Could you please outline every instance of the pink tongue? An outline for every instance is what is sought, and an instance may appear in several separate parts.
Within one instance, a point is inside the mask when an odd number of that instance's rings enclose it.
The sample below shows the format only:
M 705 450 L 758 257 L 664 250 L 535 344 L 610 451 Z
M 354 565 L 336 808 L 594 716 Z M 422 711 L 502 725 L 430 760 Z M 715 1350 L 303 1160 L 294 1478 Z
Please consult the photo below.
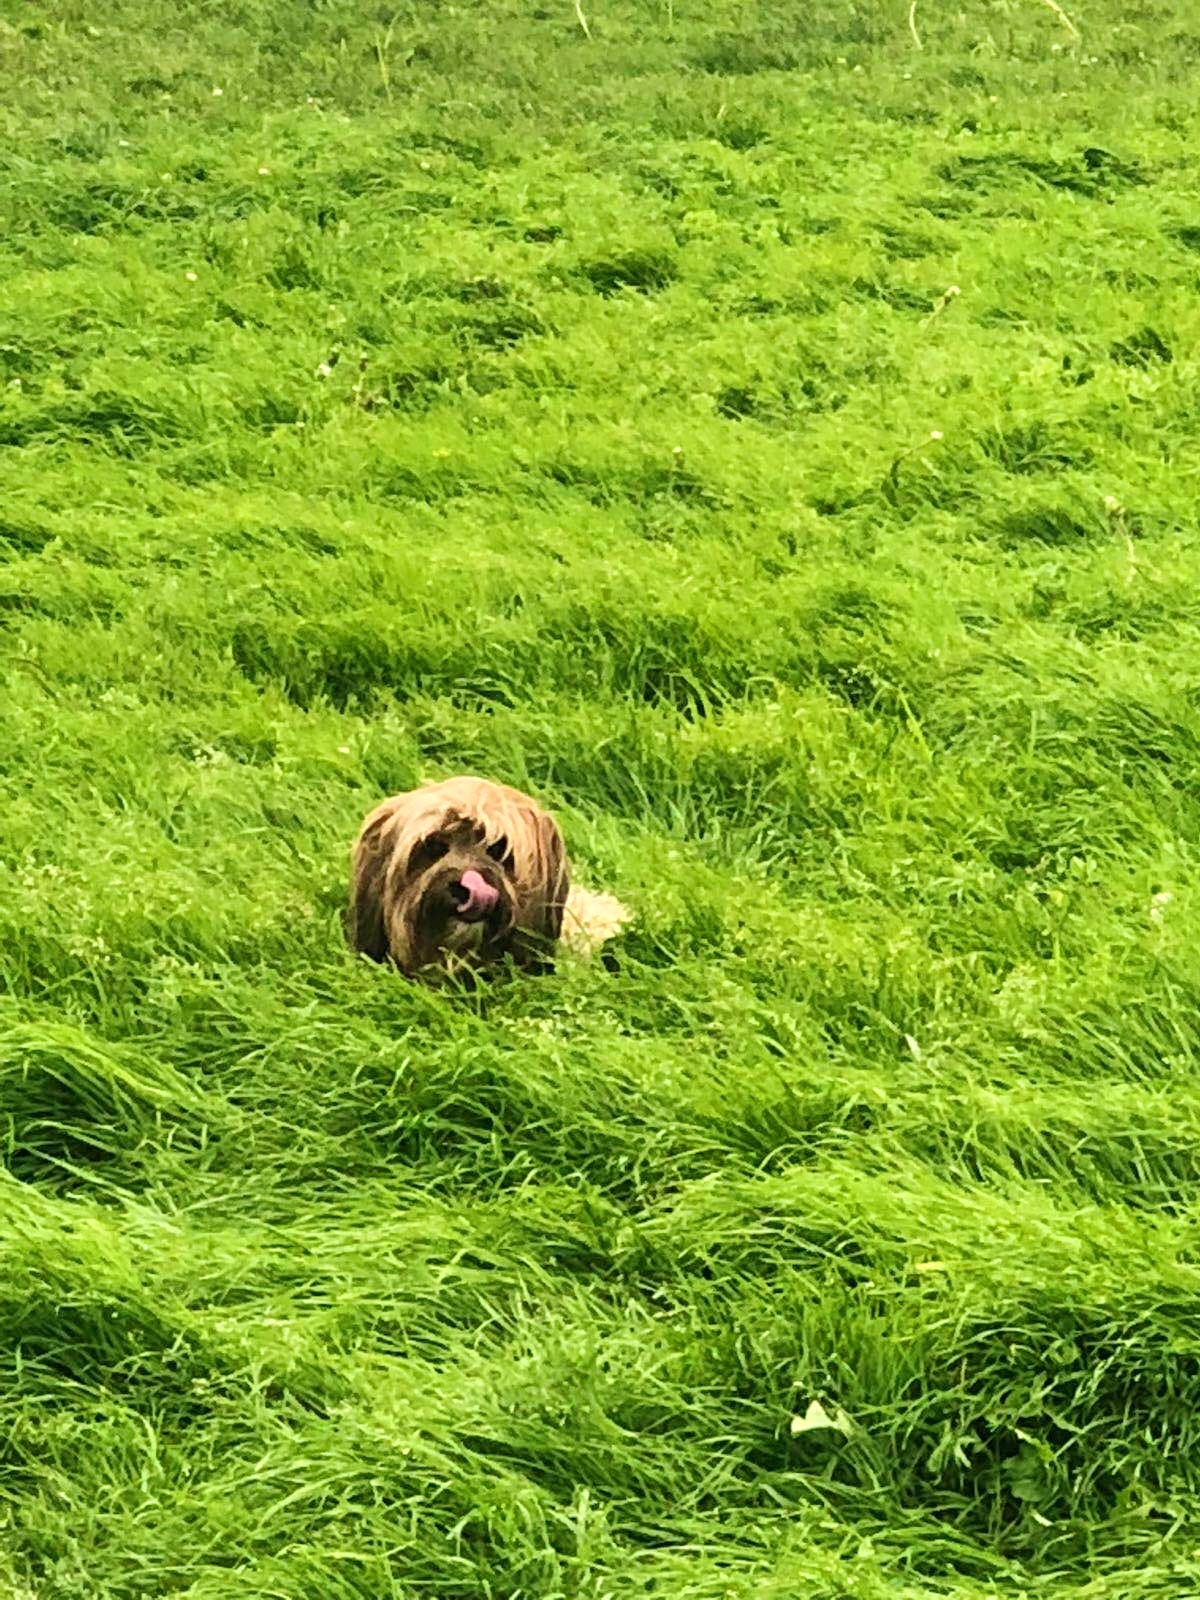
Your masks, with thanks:
M 486 916 L 495 906 L 499 897 L 498 890 L 488 883 L 479 873 L 473 870 L 468 870 L 462 874 L 460 881 L 461 887 L 468 893 L 468 900 L 459 910 L 459 915 L 468 919 L 478 919 Z

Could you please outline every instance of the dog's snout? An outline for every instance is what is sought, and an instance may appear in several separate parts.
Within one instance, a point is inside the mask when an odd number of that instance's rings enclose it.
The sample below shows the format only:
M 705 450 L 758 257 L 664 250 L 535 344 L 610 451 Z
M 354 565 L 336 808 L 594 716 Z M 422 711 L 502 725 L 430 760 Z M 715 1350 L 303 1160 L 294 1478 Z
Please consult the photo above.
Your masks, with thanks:
M 499 899 L 499 891 L 474 870 L 469 870 L 463 873 L 458 883 L 452 886 L 451 893 L 458 915 L 467 920 L 481 920 L 493 911 Z

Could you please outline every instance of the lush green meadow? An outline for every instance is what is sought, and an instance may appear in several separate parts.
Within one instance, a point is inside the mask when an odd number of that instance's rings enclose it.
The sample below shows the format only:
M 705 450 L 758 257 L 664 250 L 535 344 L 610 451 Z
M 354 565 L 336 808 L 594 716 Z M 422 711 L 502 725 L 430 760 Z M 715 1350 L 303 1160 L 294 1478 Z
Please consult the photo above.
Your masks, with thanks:
M 1063 0 L 1076 31 L 1043 0 L 827 0 L 514 0 L 4 2 L 0 22 L 0 1132 L 0 1600 L 625 1600 L 1183 1599 L 1200 1592 L 1200 551 L 1200 468 L 1200 18 L 1170 1 Z M 611 960 L 462 996 L 415 987 L 347 955 L 340 931 L 348 845 L 362 813 L 383 794 L 462 769 L 528 786 L 561 814 L 581 875 L 637 912 Z

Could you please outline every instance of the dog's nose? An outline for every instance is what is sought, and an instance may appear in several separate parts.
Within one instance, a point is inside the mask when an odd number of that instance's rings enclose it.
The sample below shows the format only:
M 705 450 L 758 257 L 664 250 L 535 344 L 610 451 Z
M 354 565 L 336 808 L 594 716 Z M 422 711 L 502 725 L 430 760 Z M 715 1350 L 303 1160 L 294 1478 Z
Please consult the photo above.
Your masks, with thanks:
M 455 890 L 455 899 L 460 901 L 456 908 L 458 916 L 466 920 L 481 920 L 494 909 L 499 899 L 499 891 L 474 870 L 469 870 L 463 873 Z

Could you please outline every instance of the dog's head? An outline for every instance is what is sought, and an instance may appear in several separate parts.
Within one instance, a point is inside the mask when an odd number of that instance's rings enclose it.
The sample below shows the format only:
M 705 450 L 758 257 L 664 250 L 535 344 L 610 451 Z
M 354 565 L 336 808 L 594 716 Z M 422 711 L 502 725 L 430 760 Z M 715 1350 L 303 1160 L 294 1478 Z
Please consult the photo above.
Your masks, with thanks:
M 461 777 L 390 798 L 368 815 L 354 847 L 349 936 L 353 947 L 379 961 L 390 960 L 408 974 L 437 969 L 478 969 L 510 955 L 523 967 L 546 967 L 560 934 L 569 885 L 566 854 L 557 825 L 532 799 L 516 790 L 477 778 Z

